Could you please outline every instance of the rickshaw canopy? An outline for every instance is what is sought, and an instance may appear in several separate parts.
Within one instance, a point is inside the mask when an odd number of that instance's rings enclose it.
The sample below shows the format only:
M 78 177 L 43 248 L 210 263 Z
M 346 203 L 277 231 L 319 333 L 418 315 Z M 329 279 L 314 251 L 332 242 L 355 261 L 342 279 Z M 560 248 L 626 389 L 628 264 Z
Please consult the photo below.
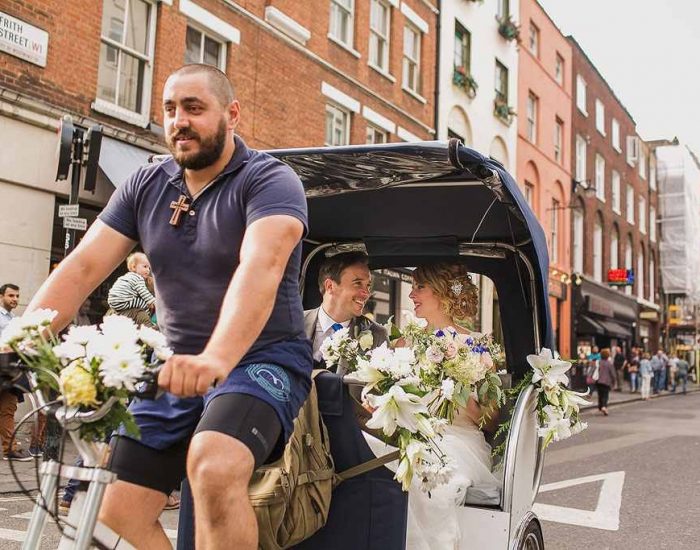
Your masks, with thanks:
M 275 150 L 269 152 L 293 168 L 304 184 L 309 210 L 309 231 L 305 239 L 306 271 L 302 288 L 306 307 L 318 306 L 320 297 L 316 289 L 316 273 L 322 254 L 311 257 L 322 248 L 336 247 L 336 252 L 345 249 L 365 249 L 369 256 L 371 268 L 413 266 L 432 261 L 464 261 L 471 271 L 485 275 L 493 281 L 498 294 L 506 354 L 516 377 L 528 367 L 523 358 L 528 354 L 538 352 L 538 347 L 552 347 L 551 324 L 548 300 L 548 250 L 544 232 L 515 181 L 499 162 L 464 146 L 457 140 L 450 141 Z

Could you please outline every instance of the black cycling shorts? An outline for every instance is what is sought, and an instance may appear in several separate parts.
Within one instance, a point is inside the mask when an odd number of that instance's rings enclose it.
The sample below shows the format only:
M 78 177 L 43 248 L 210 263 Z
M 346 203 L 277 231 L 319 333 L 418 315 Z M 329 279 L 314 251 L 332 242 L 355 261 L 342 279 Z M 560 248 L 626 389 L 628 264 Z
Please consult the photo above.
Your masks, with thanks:
M 282 425 L 274 409 L 264 401 L 248 394 L 230 393 L 216 396 L 207 406 L 194 432 L 214 431 L 228 435 L 240 441 L 248 447 L 253 455 L 256 468 L 269 460 L 277 460 L 283 450 Z M 124 436 L 117 436 L 112 439 L 109 469 L 117 474 L 118 479 L 156 490 L 168 495 L 179 486 L 186 476 L 186 467 L 189 438 L 162 450 L 149 447 L 138 441 Z

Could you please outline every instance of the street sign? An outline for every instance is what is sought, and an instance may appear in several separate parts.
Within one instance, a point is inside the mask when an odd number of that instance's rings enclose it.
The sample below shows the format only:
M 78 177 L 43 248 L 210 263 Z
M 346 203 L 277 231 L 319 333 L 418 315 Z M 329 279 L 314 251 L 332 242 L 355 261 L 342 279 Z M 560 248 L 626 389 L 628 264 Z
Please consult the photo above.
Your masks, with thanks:
M 68 204 L 66 205 L 59 205 L 58 214 L 59 218 L 74 218 L 79 216 L 79 204 Z
M 66 229 L 73 229 L 83 231 L 87 229 L 87 218 L 67 217 L 63 219 L 63 227 Z

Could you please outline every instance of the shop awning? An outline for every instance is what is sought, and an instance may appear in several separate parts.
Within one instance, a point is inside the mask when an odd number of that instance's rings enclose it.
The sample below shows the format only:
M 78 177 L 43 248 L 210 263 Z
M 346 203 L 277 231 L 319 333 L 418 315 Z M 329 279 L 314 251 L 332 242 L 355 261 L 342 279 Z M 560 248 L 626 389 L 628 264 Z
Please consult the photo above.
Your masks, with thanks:
M 127 143 L 110 138 L 105 136 L 102 141 L 99 163 L 99 167 L 115 188 L 122 184 L 139 167 L 148 163 L 149 157 L 154 154 L 152 152 Z
M 616 337 L 625 338 L 633 338 L 633 333 L 631 325 L 629 327 L 611 320 L 597 320 L 604 328 L 607 335 Z
M 578 317 L 577 333 L 584 334 L 605 334 L 605 330 L 603 326 L 597 321 L 583 314 Z

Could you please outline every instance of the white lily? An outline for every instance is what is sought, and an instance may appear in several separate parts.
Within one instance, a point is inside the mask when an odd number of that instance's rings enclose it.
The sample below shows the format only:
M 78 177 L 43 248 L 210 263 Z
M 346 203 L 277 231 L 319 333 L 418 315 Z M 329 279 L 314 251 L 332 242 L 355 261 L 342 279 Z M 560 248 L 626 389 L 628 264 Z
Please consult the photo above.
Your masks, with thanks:
M 536 383 L 542 380 L 544 385 L 551 386 L 559 384 L 568 385 L 568 379 L 566 373 L 571 367 L 571 363 L 559 359 L 558 355 L 553 355 L 551 350 L 547 348 L 543 348 L 538 355 L 531 354 L 527 356 L 527 361 L 534 370 L 532 382 Z
M 417 415 L 423 414 L 428 416 L 429 412 L 426 405 L 420 397 L 406 392 L 399 385 L 393 385 L 385 395 L 367 395 L 367 399 L 370 406 L 375 408 L 372 418 L 366 423 L 367 427 L 374 429 L 382 428 L 384 435 L 391 436 L 399 426 L 408 430 L 412 433 L 419 431 Z

